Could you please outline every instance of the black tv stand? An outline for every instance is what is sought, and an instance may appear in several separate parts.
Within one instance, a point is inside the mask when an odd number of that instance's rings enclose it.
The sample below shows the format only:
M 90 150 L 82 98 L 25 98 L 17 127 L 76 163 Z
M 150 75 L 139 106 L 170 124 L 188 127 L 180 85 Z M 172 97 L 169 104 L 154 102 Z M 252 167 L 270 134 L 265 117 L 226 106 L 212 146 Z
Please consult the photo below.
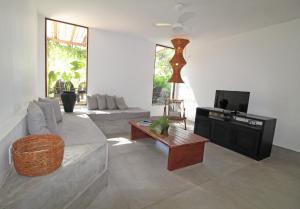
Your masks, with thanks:
M 217 108 L 197 108 L 195 122 L 194 133 L 208 138 L 212 142 L 232 150 L 250 157 L 257 160 L 261 160 L 270 156 L 271 152 L 272 146 L 276 123 L 276 119 L 268 117 L 260 116 L 238 112 L 234 112 Z

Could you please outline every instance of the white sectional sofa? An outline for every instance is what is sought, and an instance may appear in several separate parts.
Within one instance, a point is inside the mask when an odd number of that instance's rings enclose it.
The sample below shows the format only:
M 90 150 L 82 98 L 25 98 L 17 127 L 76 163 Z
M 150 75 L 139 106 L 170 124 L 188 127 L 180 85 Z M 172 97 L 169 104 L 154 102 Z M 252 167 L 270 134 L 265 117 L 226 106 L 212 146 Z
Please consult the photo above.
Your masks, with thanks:
M 108 183 L 108 162 L 109 148 L 105 135 L 129 132 L 130 128 L 128 121 L 134 119 L 144 119 L 150 117 L 150 112 L 139 108 L 128 108 L 126 104 L 124 109 L 104 110 L 89 110 L 85 107 L 81 108 L 76 108 L 73 113 L 66 113 L 61 116 L 58 103 L 55 106 L 59 116 L 62 122 L 55 121 L 56 126 L 55 132 L 63 138 L 65 145 L 64 159 L 61 167 L 49 175 L 36 177 L 26 177 L 18 175 L 12 166 L 10 172 L 0 190 L 0 209 L 72 209 L 84 209 Z M 36 126 L 40 124 L 35 122 Z
M 139 120 L 146 119 L 150 117 L 150 112 L 146 110 L 136 107 L 130 107 L 127 109 L 122 110 L 118 109 L 114 110 L 88 110 L 88 109 L 84 107 L 85 108 L 76 109 L 76 113 L 79 114 L 87 114 L 103 132 L 106 135 L 114 134 L 125 133 L 130 131 L 130 127 L 128 123 L 129 120 L 134 120 L 132 119 Z
M 57 133 L 63 137 L 65 144 L 65 148 L 64 159 L 61 167 L 57 170 L 49 175 L 37 177 L 26 177 L 18 175 L 12 167 L 10 173 L 0 191 L 0 208 L 3 209 L 64 209 L 80 209 L 85 208 L 108 183 L 108 144 L 103 133 L 86 114 L 63 114 L 63 122 L 59 123 Z
M 89 116 L 104 133 L 106 135 L 110 135 L 128 132 L 130 131 L 130 127 L 127 121 L 134 119 L 139 120 L 151 117 L 150 116 L 150 112 L 146 110 L 140 108 L 134 107 L 128 107 L 123 97 L 113 96 L 108 95 L 104 94 L 100 95 L 101 94 L 95 94 L 91 95 L 87 95 L 87 107 L 76 110 L 76 111 L 84 114 L 88 114 Z

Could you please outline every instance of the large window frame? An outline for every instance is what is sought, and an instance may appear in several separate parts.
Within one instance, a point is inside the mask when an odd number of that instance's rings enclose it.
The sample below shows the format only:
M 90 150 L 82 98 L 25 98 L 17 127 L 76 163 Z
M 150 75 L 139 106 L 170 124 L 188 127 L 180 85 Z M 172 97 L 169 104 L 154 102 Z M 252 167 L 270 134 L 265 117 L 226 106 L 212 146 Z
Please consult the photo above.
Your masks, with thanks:
M 47 85 L 48 77 L 48 49 L 47 32 L 47 21 L 53 21 L 61 23 L 68 24 L 73 26 L 85 28 L 87 31 L 87 44 L 86 48 L 87 52 L 86 65 L 86 94 L 88 94 L 88 63 L 89 53 L 88 55 L 89 49 L 89 27 L 72 23 L 67 22 L 55 19 L 45 17 L 45 34 L 44 38 L 45 50 L 45 87 L 45 95 L 47 98 L 48 94 L 48 83 Z
M 152 94 L 152 106 L 161 106 L 165 104 L 154 103 L 153 101 L 154 95 L 154 80 L 156 73 L 155 75 L 156 65 L 157 57 L 156 55 L 157 51 L 157 47 L 161 47 L 174 50 L 174 54 L 175 53 L 175 49 L 172 47 L 164 45 L 158 44 L 155 45 L 155 49 L 154 54 L 155 54 L 154 65 L 154 70 L 153 79 Z M 171 94 L 173 90 L 173 88 L 170 82 L 171 87 L 170 96 L 171 99 Z M 172 70 L 171 72 L 173 73 L 173 69 L 170 70 Z

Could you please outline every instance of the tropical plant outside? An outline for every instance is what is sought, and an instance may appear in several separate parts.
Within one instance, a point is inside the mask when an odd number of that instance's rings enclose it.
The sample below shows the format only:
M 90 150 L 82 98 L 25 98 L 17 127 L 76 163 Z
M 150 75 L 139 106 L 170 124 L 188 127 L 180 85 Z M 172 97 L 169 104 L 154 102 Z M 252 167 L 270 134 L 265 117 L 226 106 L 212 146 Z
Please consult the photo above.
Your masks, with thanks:
M 70 91 L 85 88 L 86 84 L 86 69 L 87 55 L 87 51 L 86 47 L 83 47 L 71 45 L 64 45 L 52 40 L 47 40 L 47 49 L 48 79 L 48 96 L 53 97 L 55 96 L 57 86 L 60 81 L 63 85 L 64 90 Z
M 170 98 L 171 88 L 171 83 L 168 82 L 172 74 L 172 68 L 169 62 L 171 59 L 174 53 L 174 49 L 166 47 L 161 46 L 157 46 L 156 49 L 155 69 L 155 73 L 153 81 L 153 91 L 152 104 L 160 105 L 164 104 L 165 100 L 169 98 Z

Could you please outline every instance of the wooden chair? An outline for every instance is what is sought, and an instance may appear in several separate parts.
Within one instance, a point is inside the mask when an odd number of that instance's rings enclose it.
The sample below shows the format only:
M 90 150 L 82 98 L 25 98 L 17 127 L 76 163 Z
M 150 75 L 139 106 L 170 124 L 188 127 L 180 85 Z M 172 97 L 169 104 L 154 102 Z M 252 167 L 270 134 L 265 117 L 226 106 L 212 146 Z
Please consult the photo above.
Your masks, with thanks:
M 82 100 L 84 99 L 84 95 L 85 95 L 87 91 L 86 90 L 86 82 L 82 82 L 78 85 L 78 89 L 77 92 L 78 92 L 77 96 L 78 94 L 77 98 L 77 102 L 79 103 L 81 99 Z
M 171 122 L 179 122 L 179 123 L 183 122 L 184 124 L 184 128 L 186 131 L 186 121 L 185 112 L 184 101 L 182 100 L 171 99 L 167 99 L 165 102 L 164 112 L 164 116 L 168 118 Z

